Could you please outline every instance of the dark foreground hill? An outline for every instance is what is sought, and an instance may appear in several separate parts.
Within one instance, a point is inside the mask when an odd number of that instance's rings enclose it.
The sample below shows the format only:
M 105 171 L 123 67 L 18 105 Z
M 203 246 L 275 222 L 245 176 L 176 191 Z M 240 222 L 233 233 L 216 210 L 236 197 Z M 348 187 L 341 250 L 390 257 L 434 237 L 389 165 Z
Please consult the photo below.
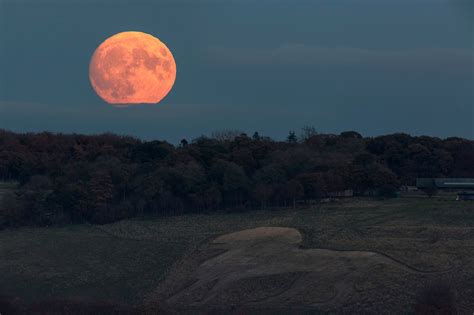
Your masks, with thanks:
M 128 220 L 102 225 L 75 225 L 63 227 L 27 227 L 0 231 L 0 304 L 0 312 L 9 314 L 8 309 L 24 310 L 25 314 L 48 312 L 55 314 L 94 314 L 165 313 L 178 314 L 314 314 L 320 312 L 347 314 L 430 314 L 471 314 L 474 307 L 474 214 L 471 202 L 445 201 L 426 198 L 405 198 L 381 200 L 355 198 L 306 208 L 281 210 L 255 210 L 242 213 L 210 214 L 206 215 L 192 214 L 143 220 Z

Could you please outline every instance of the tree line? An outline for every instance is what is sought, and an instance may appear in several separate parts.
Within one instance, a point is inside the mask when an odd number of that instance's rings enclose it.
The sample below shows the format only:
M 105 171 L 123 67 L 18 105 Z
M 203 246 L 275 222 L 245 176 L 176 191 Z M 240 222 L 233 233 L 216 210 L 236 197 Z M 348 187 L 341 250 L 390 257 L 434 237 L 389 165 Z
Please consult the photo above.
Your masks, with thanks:
M 186 213 L 202 213 L 216 211 L 243 211 L 248 209 L 293 206 L 300 201 L 324 198 L 335 192 L 352 189 L 356 195 L 370 194 L 389 197 L 402 185 L 414 185 L 416 177 L 474 177 L 474 141 L 453 137 L 445 139 L 425 136 L 416 137 L 401 133 L 375 137 L 362 137 L 358 132 L 348 131 L 338 135 L 318 134 L 313 127 L 304 127 L 300 135 L 290 132 L 286 141 L 276 141 L 255 133 L 251 136 L 232 130 L 217 132 L 210 137 L 202 136 L 190 141 L 183 139 L 177 147 L 165 141 L 143 141 L 136 138 L 111 134 L 91 135 L 40 133 L 19 134 L 0 129 L 0 180 L 5 181 L 18 181 L 18 189 L 15 194 L 5 196 L 0 211 L 0 227 L 61 224 L 81 222 L 104 223 L 144 215 L 174 215 Z

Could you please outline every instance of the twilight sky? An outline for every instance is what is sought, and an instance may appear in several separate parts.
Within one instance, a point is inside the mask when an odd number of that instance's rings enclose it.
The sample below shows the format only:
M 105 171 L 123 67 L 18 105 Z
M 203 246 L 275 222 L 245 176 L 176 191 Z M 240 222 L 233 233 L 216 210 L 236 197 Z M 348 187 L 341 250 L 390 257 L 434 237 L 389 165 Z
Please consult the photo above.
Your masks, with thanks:
M 140 0 L 134 1 L 112 0 L 103 1 L 79 0 L 0 0 L 0 128 L 23 132 L 38 131 L 93 133 L 110 132 L 133 135 L 146 139 L 165 139 L 175 143 L 184 138 L 190 139 L 216 130 L 232 128 L 282 139 L 291 130 L 298 130 L 305 125 L 311 125 L 322 133 L 337 133 L 347 130 L 356 130 L 367 136 L 398 132 L 420 135 L 474 137 L 474 57 L 473 52 L 474 2 L 470 0 L 184 0 Z M 88 77 L 89 61 L 96 47 L 108 37 L 118 32 L 131 30 L 146 32 L 160 38 L 173 52 L 177 65 L 177 80 L 171 93 L 158 105 L 146 105 L 124 108 L 115 108 L 103 102 L 92 89 Z

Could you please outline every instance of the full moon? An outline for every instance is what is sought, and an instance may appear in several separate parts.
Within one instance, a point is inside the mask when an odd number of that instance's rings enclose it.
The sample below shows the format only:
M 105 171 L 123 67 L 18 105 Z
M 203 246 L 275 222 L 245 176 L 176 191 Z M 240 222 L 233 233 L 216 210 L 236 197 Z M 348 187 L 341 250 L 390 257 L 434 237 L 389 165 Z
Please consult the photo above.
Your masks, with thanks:
M 89 69 L 89 78 L 93 88 L 100 97 L 107 103 L 121 105 L 143 103 L 153 104 L 161 101 L 171 90 L 176 78 L 176 65 L 173 55 L 166 45 L 157 38 L 146 33 L 129 31 L 119 33 L 108 38 L 96 49 L 91 59 Z

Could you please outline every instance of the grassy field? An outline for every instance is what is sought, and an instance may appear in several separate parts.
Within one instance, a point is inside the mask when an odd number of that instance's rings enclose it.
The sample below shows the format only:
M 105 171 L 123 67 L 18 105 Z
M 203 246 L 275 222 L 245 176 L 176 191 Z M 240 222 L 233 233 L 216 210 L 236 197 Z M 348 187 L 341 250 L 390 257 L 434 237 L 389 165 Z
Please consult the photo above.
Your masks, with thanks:
M 17 185 L 19 185 L 15 182 L 8 182 L 0 181 L 0 208 L 1 210 L 2 201 L 5 195 L 6 195 L 14 193 L 15 189 L 17 189 Z
M 152 292 L 165 277 L 174 263 L 199 245 L 217 235 L 262 226 L 295 227 L 303 233 L 303 247 L 348 250 L 368 250 L 382 253 L 424 271 L 451 270 L 440 277 L 454 285 L 462 308 L 468 310 L 474 303 L 474 204 L 469 202 L 444 201 L 425 199 L 401 198 L 383 201 L 364 199 L 355 199 L 319 205 L 309 209 L 266 211 L 255 211 L 243 213 L 200 215 L 191 215 L 141 220 L 128 220 L 102 226 L 80 225 L 55 228 L 26 228 L 0 231 L 0 295 L 17 296 L 27 301 L 36 301 L 51 298 L 66 298 L 79 297 L 138 304 Z M 386 302 L 388 306 L 403 303 L 410 304 L 420 286 L 431 281 L 439 280 L 440 276 L 400 277 L 395 273 L 380 269 L 374 269 L 370 281 L 361 281 L 358 285 L 363 289 L 379 288 L 373 292 L 373 299 L 380 299 L 377 295 L 394 293 L 398 298 Z M 382 290 L 378 287 L 390 280 L 390 287 Z

